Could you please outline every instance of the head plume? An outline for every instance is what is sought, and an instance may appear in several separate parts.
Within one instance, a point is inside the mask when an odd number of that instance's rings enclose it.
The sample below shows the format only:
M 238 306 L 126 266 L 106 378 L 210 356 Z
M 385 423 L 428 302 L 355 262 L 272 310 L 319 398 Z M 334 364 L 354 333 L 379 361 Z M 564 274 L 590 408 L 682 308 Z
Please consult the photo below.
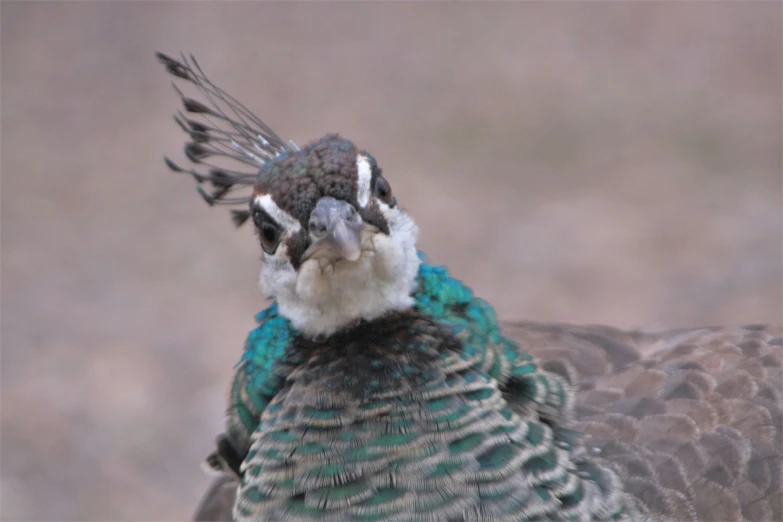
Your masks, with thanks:
M 290 150 L 300 150 L 292 141 L 285 142 L 267 125 L 234 98 L 211 82 L 203 72 L 194 57 L 182 54 L 179 61 L 159 52 L 155 55 L 171 75 L 195 85 L 205 99 L 206 103 L 188 97 L 173 83 L 174 88 L 181 98 L 185 110 L 176 112 L 174 120 L 190 137 L 184 148 L 185 155 L 197 167 L 188 169 L 181 167 L 165 156 L 165 164 L 174 172 L 190 174 L 198 183 L 197 191 L 209 205 L 243 205 L 242 210 L 232 210 L 232 219 L 237 226 L 241 226 L 248 218 L 250 214 L 246 208 L 260 170 L 268 161 Z M 249 172 L 234 169 L 245 167 L 254 169 Z M 232 166 L 223 167 L 222 162 Z M 238 195 L 244 190 L 246 195 Z

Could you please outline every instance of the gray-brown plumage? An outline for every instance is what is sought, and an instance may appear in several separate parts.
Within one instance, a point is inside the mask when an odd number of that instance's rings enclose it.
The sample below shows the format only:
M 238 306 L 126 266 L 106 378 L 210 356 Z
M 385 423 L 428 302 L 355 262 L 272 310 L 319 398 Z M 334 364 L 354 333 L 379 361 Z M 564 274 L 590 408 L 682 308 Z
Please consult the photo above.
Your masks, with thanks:
M 521 348 L 538 357 L 549 370 L 565 376 L 577 388 L 574 428 L 586 434 L 586 443 L 600 460 L 608 463 L 620 474 L 624 489 L 641 498 L 648 506 L 677 520 L 781 520 L 781 448 L 783 444 L 782 389 L 783 340 L 780 329 L 756 326 L 728 329 L 713 328 L 667 331 L 659 333 L 631 332 L 600 326 L 578 326 L 536 323 L 519 323 L 507 326 L 505 332 L 520 343 Z
M 194 521 L 200 522 L 217 521 L 230 521 L 238 483 L 236 476 L 229 473 L 224 473 L 213 480 L 208 489 L 204 494 L 196 510 L 194 517 Z
M 662 332 L 627 331 L 605 326 L 586 326 L 550 323 L 522 322 L 503 324 L 504 333 L 540 361 L 543 368 L 563 376 L 576 389 L 573 428 L 586 434 L 585 444 L 592 458 L 615 469 L 622 482 L 622 488 L 640 498 L 651 510 L 676 521 L 783 521 L 781 474 L 783 438 L 783 330 L 760 326 L 671 330 Z M 216 479 L 196 512 L 195 520 L 230 520 L 237 482 L 227 473 Z

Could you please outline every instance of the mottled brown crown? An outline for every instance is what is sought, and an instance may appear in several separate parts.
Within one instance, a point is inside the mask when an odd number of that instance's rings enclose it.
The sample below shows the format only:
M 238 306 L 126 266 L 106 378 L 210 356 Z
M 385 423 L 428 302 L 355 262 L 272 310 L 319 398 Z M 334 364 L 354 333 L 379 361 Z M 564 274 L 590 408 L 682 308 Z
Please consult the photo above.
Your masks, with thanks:
M 278 206 L 301 223 L 302 227 L 306 228 L 310 214 L 321 197 L 327 196 L 350 203 L 356 208 L 364 221 L 377 227 L 382 231 L 388 234 L 388 225 L 376 205 L 361 207 L 357 200 L 357 155 L 361 154 L 368 158 L 372 166 L 372 184 L 380 174 L 380 170 L 372 157 L 364 151 L 359 151 L 352 142 L 335 134 L 329 134 L 297 151 L 287 151 L 265 165 L 261 170 L 253 192 L 253 199 L 261 195 L 269 194 Z

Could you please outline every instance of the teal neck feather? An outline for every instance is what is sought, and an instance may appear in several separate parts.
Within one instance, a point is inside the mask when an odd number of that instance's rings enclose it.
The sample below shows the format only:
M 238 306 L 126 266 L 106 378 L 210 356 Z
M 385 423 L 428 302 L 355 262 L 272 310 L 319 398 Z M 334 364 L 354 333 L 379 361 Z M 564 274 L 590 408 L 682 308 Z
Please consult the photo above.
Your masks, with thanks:
M 296 362 L 287 359 L 286 348 L 291 345 L 295 332 L 288 321 L 279 314 L 277 304 L 273 304 L 255 316 L 258 326 L 251 331 L 246 341 L 244 353 L 237 366 L 237 372 L 232 386 L 230 406 L 228 413 L 228 433 L 240 452 L 247 450 L 250 435 L 257 427 L 262 413 L 279 389 L 286 374 Z M 531 357 L 518 353 L 515 344 L 502 336 L 494 311 L 488 303 L 475 297 L 469 288 L 449 275 L 445 267 L 428 265 L 420 253 L 421 262 L 417 278 L 418 285 L 414 294 L 416 310 L 432 317 L 450 328 L 465 345 L 480 350 L 488 346 L 499 347 L 504 356 L 496 358 L 488 373 L 494 378 L 502 380 L 513 366 L 516 373 L 532 373 L 535 369 Z
M 361 389 L 370 396 L 366 400 L 344 395 L 344 380 L 354 377 L 339 366 L 346 362 L 328 350 L 314 354 L 291 348 L 303 342 L 274 304 L 257 315 L 258 326 L 250 333 L 233 382 L 227 432 L 233 446 L 245 461 L 234 517 L 246 519 L 285 514 L 299 520 L 317 520 L 327 513 L 338 519 L 373 520 L 410 509 L 444 521 L 464 509 L 463 501 L 491 516 L 510 516 L 515 520 L 547 519 L 562 513 L 565 519 L 622 519 L 629 510 L 628 500 L 616 486 L 616 474 L 587 460 L 578 435 L 567 428 L 573 405 L 573 394 L 563 378 L 541 371 L 532 358 L 503 336 L 492 308 L 441 267 L 421 263 L 411 319 L 385 341 L 402 342 L 410 351 L 437 358 L 437 376 L 413 387 L 418 398 L 406 400 L 407 373 L 394 381 L 375 382 L 372 372 Z M 449 448 L 447 453 L 436 452 L 427 441 L 434 436 Z M 410 508 L 399 503 L 412 494 L 419 503 Z M 406 372 L 406 365 L 393 362 L 383 368 Z M 364 363 L 383 365 L 391 359 L 382 357 Z M 409 430 L 407 424 L 417 419 L 417 429 Z M 296 475 L 296 479 L 282 472 L 283 468 Z M 375 483 L 387 476 L 391 483 Z M 291 397 L 295 408 L 286 405 Z

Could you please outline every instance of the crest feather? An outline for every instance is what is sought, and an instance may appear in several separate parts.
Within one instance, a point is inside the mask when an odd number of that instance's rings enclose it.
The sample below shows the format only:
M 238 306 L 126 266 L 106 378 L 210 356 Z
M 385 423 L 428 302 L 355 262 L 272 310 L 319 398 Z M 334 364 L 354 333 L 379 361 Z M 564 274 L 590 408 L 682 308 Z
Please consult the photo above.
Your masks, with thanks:
M 187 96 L 174 83 L 174 88 L 181 99 L 185 112 L 179 111 L 174 115 L 174 120 L 190 139 L 184 146 L 185 155 L 197 168 L 182 168 L 166 156 L 163 160 L 170 170 L 191 175 L 198 184 L 197 191 L 209 205 L 249 205 L 252 187 L 257 180 L 261 169 L 268 162 L 288 150 L 300 150 L 293 142 L 283 140 L 267 125 L 234 98 L 211 82 L 203 72 L 194 57 L 182 54 L 179 60 L 157 52 L 156 57 L 174 77 L 194 85 L 207 102 L 200 101 Z M 249 212 L 242 210 L 233 210 L 232 219 L 236 226 L 240 226 L 249 218 Z M 224 167 L 212 161 L 226 162 L 233 167 Z M 196 170 L 200 166 L 207 167 L 206 171 Z M 187 117 L 185 113 L 196 116 L 202 119 Z M 250 172 L 238 169 L 252 167 Z M 239 194 L 244 189 L 245 195 Z

